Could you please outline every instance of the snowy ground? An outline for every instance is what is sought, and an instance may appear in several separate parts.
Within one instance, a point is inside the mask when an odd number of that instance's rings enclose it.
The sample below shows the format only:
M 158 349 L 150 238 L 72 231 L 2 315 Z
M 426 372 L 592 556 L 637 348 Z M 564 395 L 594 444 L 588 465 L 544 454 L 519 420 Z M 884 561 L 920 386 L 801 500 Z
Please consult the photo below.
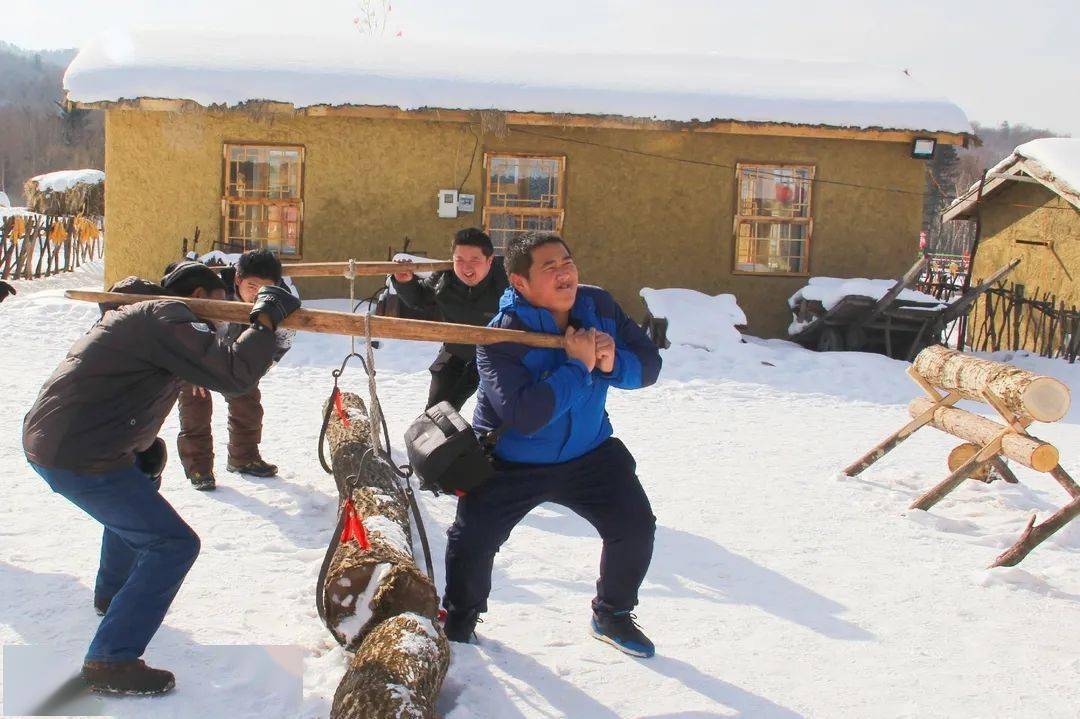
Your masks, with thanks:
M 617 432 L 634 452 L 659 522 L 656 551 L 637 614 L 658 647 L 657 658 L 636 661 L 588 637 L 586 625 L 600 545 L 587 524 L 559 507 L 545 506 L 525 519 L 496 561 L 493 596 L 479 646 L 457 647 L 439 706 L 446 719 L 534 717 L 1076 717 L 1080 706 L 1080 526 L 1076 523 L 1039 548 L 1018 569 L 983 569 L 1018 535 L 1032 510 L 1044 517 L 1066 499 L 1054 481 L 1018 467 L 1022 486 L 968 484 L 929 513 L 906 511 L 911 498 L 946 475 L 945 455 L 954 442 L 926 429 L 858 479 L 840 478 L 838 470 L 906 419 L 905 402 L 917 394 L 897 361 L 858 353 L 812 354 L 787 343 L 752 341 L 710 351 L 683 347 L 667 350 L 660 384 L 643 392 L 613 392 L 609 408 Z M 348 341 L 307 336 L 262 383 L 267 412 L 264 455 L 283 466 L 281 478 L 255 481 L 226 474 L 219 456 L 219 490 L 208 495 L 191 490 L 174 460 L 161 490 L 203 538 L 203 551 L 146 658 L 178 673 L 177 691 L 166 699 L 113 701 L 108 710 L 127 717 L 277 717 L 264 680 L 204 659 L 212 644 L 297 644 L 305 653 L 303 716 L 325 717 L 347 659 L 315 616 L 313 584 L 334 523 L 335 489 L 314 458 L 321 405 Z M 19 426 L 39 387 L 74 339 L 94 320 L 95 308 L 59 298 L 59 285 L 93 284 L 101 275 L 83 274 L 28 284 L 0 307 L 0 476 L 5 477 L 0 512 L 0 643 L 53 645 L 78 657 L 97 624 L 90 600 L 100 528 L 48 488 L 24 463 Z M 378 352 L 380 389 L 394 435 L 399 436 L 425 399 L 432 346 L 391 342 Z M 1063 421 L 1035 431 L 1061 448 L 1066 469 L 1080 476 L 1080 407 Z M 453 499 L 422 498 L 434 551 L 441 556 Z M 1059 376 L 1080 389 L 1080 366 L 1021 357 L 1017 362 Z M 365 392 L 358 370 L 343 377 L 345 388 Z M 177 429 L 175 414 L 163 429 L 171 445 Z M 214 420 L 223 452 L 224 416 Z

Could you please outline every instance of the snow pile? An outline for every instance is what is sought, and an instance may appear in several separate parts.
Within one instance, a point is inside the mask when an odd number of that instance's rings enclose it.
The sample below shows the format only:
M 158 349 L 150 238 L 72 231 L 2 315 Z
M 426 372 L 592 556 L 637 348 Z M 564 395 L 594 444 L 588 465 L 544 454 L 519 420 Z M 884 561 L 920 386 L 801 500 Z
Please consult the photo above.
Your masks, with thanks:
M 12 217 L 38 218 L 43 216 L 30 210 L 25 207 L 0 207 L 0 221 Z
M 744 326 L 748 323 L 745 314 L 738 305 L 734 294 L 722 294 L 711 296 L 694 290 L 678 288 L 659 289 L 643 288 L 640 293 L 651 316 L 668 320 L 666 337 L 671 344 L 685 345 L 713 351 L 722 346 L 740 342 L 742 337 L 736 326 Z
M 193 252 L 189 253 L 189 258 L 197 260 L 205 264 L 210 264 L 232 266 L 238 262 L 242 253 L 226 253 L 219 250 L 214 250 L 197 257 Z
M 875 300 L 880 299 L 897 283 L 894 279 L 883 279 L 811 277 L 808 284 L 792 295 L 788 301 L 789 308 L 796 309 L 802 299 L 821 302 L 826 311 L 833 307 L 846 296 L 853 295 L 867 297 Z M 927 294 L 911 289 L 903 289 L 898 299 L 913 302 L 930 303 L 934 306 L 924 309 L 935 310 L 944 306 L 939 300 Z
M 83 169 L 79 170 L 67 170 L 48 173 L 32 177 L 29 182 L 37 184 L 38 191 L 44 193 L 57 193 L 69 191 L 79 184 L 94 185 L 103 183 L 105 179 L 104 172 L 94 169 Z
M 398 38 L 375 38 L 342 33 L 308 37 L 246 35 L 170 28 L 144 28 L 103 34 L 82 48 L 65 73 L 64 87 L 75 102 L 112 102 L 143 97 L 191 100 L 204 106 L 237 104 L 254 100 L 284 101 L 298 107 L 356 105 L 397 107 L 406 110 L 429 108 L 607 115 L 685 122 L 721 120 L 970 133 L 966 116 L 955 104 L 931 94 L 900 69 L 850 63 L 731 58 L 716 54 L 553 52 L 517 46 L 509 50 L 484 44 L 425 45 Z
M 8 196 L 4 191 L 0 191 L 0 208 L 10 208 L 11 204 L 10 200 Z

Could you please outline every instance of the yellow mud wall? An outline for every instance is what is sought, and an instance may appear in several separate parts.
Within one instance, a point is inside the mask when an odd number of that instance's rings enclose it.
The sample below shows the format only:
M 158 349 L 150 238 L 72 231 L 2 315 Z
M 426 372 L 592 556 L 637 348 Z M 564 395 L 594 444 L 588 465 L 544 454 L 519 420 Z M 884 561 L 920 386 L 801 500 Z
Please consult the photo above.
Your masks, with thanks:
M 1050 292 L 1069 305 L 1080 304 L 1080 211 L 1043 186 L 1026 183 L 1010 183 L 983 201 L 982 237 L 976 255 L 973 279 L 983 279 L 1018 256 L 1022 262 L 1007 278 L 1006 282 L 1024 284 L 1026 296 Z M 1023 244 L 1016 241 L 1054 242 L 1052 247 Z
M 511 131 L 506 139 L 484 134 L 474 154 L 475 137 L 466 126 L 450 123 L 200 112 L 178 113 L 110 110 L 106 122 L 107 222 L 106 283 L 130 274 L 158 277 L 163 266 L 181 255 L 181 239 L 201 227 L 200 251 L 221 237 L 222 145 L 227 142 L 288 143 L 305 146 L 303 260 L 384 259 L 389 245 L 399 249 L 407 235 L 414 248 L 444 257 L 455 230 L 482 223 L 483 151 L 548 153 L 567 156 L 564 234 L 578 260 L 584 281 L 609 288 L 628 312 L 640 318 L 644 310 L 637 293 L 643 287 L 686 287 L 710 293 L 733 292 L 748 316 L 751 334 L 782 337 L 790 320 L 785 301 L 807 278 L 733 275 L 733 217 L 736 193 L 734 170 L 617 151 L 601 145 L 731 166 L 738 162 L 808 163 L 816 166 L 810 275 L 887 278 L 900 275 L 916 257 L 925 163 L 911 158 L 907 143 L 629 130 L 538 128 Z M 477 211 L 448 220 L 436 217 L 436 192 L 441 188 L 456 188 L 464 181 L 463 192 L 477 195 Z M 306 297 L 341 295 L 347 291 L 342 280 L 314 280 L 301 283 Z M 853 187 L 830 182 L 902 189 L 903 193 Z M 360 291 L 375 287 L 369 280 Z

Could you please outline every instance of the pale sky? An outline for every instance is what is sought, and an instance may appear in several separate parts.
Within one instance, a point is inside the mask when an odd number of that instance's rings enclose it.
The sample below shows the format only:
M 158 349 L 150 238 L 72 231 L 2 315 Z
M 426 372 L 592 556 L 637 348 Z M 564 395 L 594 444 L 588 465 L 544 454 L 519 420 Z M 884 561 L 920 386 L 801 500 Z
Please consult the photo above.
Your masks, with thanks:
M 908 69 L 915 78 L 932 91 L 957 103 L 971 119 L 990 126 L 1005 120 L 1080 136 L 1080 3 L 1075 0 L 987 0 L 960 2 L 953 0 L 759 0 L 737 3 L 718 0 L 553 0 L 526 2 L 515 0 L 393 0 L 385 33 L 436 43 L 487 44 L 503 48 L 530 46 L 558 49 L 715 51 L 737 57 L 856 61 Z M 354 32 L 353 20 L 362 4 L 357 0 L 169 0 L 6 0 L 0 38 L 28 49 L 77 47 L 98 32 L 129 25 L 156 25 L 289 33 Z

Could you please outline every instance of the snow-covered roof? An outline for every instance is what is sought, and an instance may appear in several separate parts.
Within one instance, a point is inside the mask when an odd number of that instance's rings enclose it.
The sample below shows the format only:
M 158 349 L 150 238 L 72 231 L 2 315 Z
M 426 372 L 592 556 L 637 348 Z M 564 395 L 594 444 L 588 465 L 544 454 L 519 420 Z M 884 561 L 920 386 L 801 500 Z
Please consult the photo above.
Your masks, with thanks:
M 42 192 L 67 192 L 79 184 L 95 185 L 103 183 L 105 179 L 104 171 L 93 169 L 81 169 L 79 170 L 67 170 L 48 173 L 32 177 L 28 182 L 37 184 L 37 191 Z
M 668 53 L 650 54 L 539 51 L 531 49 L 502 49 L 481 43 L 436 47 L 398 38 L 373 38 L 357 34 L 314 37 L 261 36 L 146 28 L 99 36 L 81 49 L 65 74 L 64 85 L 71 101 L 89 105 L 147 98 L 189 100 L 203 106 L 234 106 L 251 100 L 290 103 L 297 109 L 315 106 L 383 106 L 403 109 L 496 110 L 515 112 L 613 116 L 679 122 L 719 120 L 966 134 L 971 130 L 964 112 L 952 102 L 929 93 L 903 70 L 861 64 L 730 58 L 715 54 Z
M 1030 141 L 1019 146 L 1009 155 L 987 171 L 987 179 L 983 188 L 982 197 L 986 198 L 1004 184 L 1014 182 L 1006 177 L 1027 177 L 1032 178 L 1080 209 L 1080 139 L 1068 138 L 1044 138 Z M 942 221 L 967 218 L 974 209 L 978 195 L 979 183 L 975 183 L 962 195 L 954 200 L 942 214 Z

